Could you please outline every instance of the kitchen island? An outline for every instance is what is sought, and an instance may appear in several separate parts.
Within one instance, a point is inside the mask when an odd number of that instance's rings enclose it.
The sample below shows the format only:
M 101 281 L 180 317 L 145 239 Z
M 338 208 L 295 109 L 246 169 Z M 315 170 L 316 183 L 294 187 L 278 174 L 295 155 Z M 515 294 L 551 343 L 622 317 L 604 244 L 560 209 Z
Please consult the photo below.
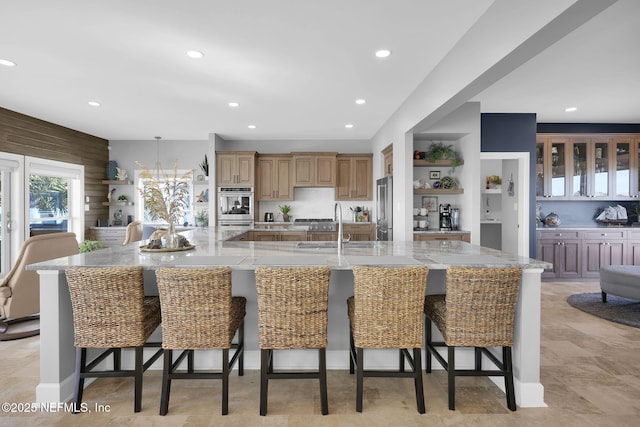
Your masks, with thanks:
M 259 242 L 225 241 L 244 231 L 241 227 L 223 227 L 206 231 L 198 230 L 185 233 L 196 249 L 179 252 L 145 252 L 140 250 L 141 242 L 39 263 L 28 267 L 40 273 L 41 323 L 40 383 L 36 390 L 37 402 L 61 402 L 69 400 L 72 394 L 74 356 L 72 311 L 64 270 L 70 266 L 142 266 L 145 271 L 145 289 L 148 294 L 156 293 L 154 269 L 163 266 L 230 266 L 233 271 L 233 294 L 247 297 L 247 313 L 245 321 L 245 368 L 259 370 L 259 352 L 257 334 L 257 309 L 254 270 L 257 266 L 295 266 L 326 265 L 331 268 L 327 360 L 328 369 L 348 369 L 348 324 L 345 299 L 353 293 L 353 276 L 351 270 L 354 265 L 425 265 L 430 269 L 427 284 L 427 294 L 445 293 L 445 271 L 448 266 L 492 267 L 521 266 L 524 270 L 516 317 L 513 361 L 517 404 L 522 407 L 544 407 L 544 390 L 540 380 L 540 274 L 551 264 L 457 241 L 430 242 L 353 242 L 345 245 L 342 253 L 338 253 L 332 242 Z M 299 349 L 276 354 L 276 367 L 300 369 L 313 368 L 317 363 L 312 354 Z M 367 356 L 368 367 L 381 369 L 397 369 L 397 350 L 371 350 Z M 473 350 L 462 349 L 456 359 L 460 366 L 473 366 Z M 216 368 L 212 357 L 196 355 L 196 363 L 199 367 Z M 503 380 L 497 379 L 496 384 L 503 388 Z M 124 367 L 131 359 L 123 356 Z M 153 334 L 159 341 L 161 332 L 157 331 Z

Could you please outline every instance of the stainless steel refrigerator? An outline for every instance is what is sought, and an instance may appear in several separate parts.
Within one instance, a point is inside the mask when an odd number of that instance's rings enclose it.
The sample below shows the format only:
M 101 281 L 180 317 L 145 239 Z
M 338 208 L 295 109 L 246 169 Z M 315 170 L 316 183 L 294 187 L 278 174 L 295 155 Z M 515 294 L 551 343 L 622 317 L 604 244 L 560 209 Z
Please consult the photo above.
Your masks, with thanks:
M 376 240 L 381 241 L 393 241 L 393 197 L 392 195 L 393 191 L 392 176 L 387 176 L 376 181 L 377 195 Z

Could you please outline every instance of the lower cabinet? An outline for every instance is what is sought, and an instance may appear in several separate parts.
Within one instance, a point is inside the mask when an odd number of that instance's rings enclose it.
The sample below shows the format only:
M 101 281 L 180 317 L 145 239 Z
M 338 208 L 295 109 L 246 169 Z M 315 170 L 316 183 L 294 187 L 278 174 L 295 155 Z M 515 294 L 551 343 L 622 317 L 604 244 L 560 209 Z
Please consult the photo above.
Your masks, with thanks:
M 100 241 L 104 247 L 120 246 L 124 241 L 126 233 L 126 227 L 97 227 L 89 229 L 88 238 L 89 240 L 93 240 Z
M 314 231 L 312 232 L 307 232 L 307 240 L 312 241 L 337 241 L 337 232 L 325 231 Z
M 350 241 L 368 241 L 375 240 L 375 225 L 367 223 L 360 224 L 354 223 L 348 224 L 343 224 L 343 234 L 346 239 L 350 236 Z
M 253 230 L 252 233 L 252 241 L 303 241 L 307 240 L 307 231 L 257 231 Z
M 553 264 L 552 270 L 545 270 L 542 274 L 543 278 L 551 277 L 564 278 L 577 278 L 581 277 L 581 269 L 580 246 L 578 236 L 578 232 L 570 233 L 572 232 L 547 233 L 545 237 L 537 239 L 537 251 L 539 260 L 545 261 Z
M 624 230 L 612 231 L 588 231 L 582 232 L 582 258 L 583 262 L 582 267 L 582 277 L 585 278 L 591 277 L 598 278 L 600 267 L 608 265 L 621 265 L 626 264 L 626 235 Z
M 413 241 L 461 241 L 470 242 L 470 233 L 457 233 L 453 234 L 437 233 L 413 233 Z
M 599 278 L 599 271 L 602 266 L 613 265 L 640 265 L 640 230 L 620 229 L 592 228 L 581 230 L 538 230 L 537 235 L 537 249 L 536 258 L 554 264 L 553 269 L 545 270 L 542 275 L 543 278 Z

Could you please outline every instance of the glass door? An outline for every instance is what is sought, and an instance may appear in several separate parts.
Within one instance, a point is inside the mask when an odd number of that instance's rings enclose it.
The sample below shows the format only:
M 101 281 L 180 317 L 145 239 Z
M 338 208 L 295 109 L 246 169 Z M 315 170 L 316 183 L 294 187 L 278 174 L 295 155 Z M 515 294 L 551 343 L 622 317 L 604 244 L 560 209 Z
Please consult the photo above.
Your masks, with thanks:
M 0 251 L 0 278 L 6 275 L 10 269 L 11 265 L 11 240 L 10 236 L 11 228 L 11 176 L 9 171 L 4 169 L 0 168 Z
M 69 185 L 69 178 L 34 174 L 29 174 L 29 224 L 30 236 L 59 232 L 64 232 L 68 231 L 68 223 L 69 207 L 68 203 Z

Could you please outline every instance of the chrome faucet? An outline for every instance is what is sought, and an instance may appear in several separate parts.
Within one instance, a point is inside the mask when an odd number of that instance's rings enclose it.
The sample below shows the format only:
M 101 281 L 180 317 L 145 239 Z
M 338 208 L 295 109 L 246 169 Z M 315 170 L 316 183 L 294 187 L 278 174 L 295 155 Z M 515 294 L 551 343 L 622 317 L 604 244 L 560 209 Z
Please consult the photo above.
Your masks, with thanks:
M 338 221 L 338 235 L 337 240 L 338 254 L 342 253 L 343 241 L 343 232 L 342 215 L 342 211 L 340 203 L 336 201 L 334 208 L 334 221 Z

